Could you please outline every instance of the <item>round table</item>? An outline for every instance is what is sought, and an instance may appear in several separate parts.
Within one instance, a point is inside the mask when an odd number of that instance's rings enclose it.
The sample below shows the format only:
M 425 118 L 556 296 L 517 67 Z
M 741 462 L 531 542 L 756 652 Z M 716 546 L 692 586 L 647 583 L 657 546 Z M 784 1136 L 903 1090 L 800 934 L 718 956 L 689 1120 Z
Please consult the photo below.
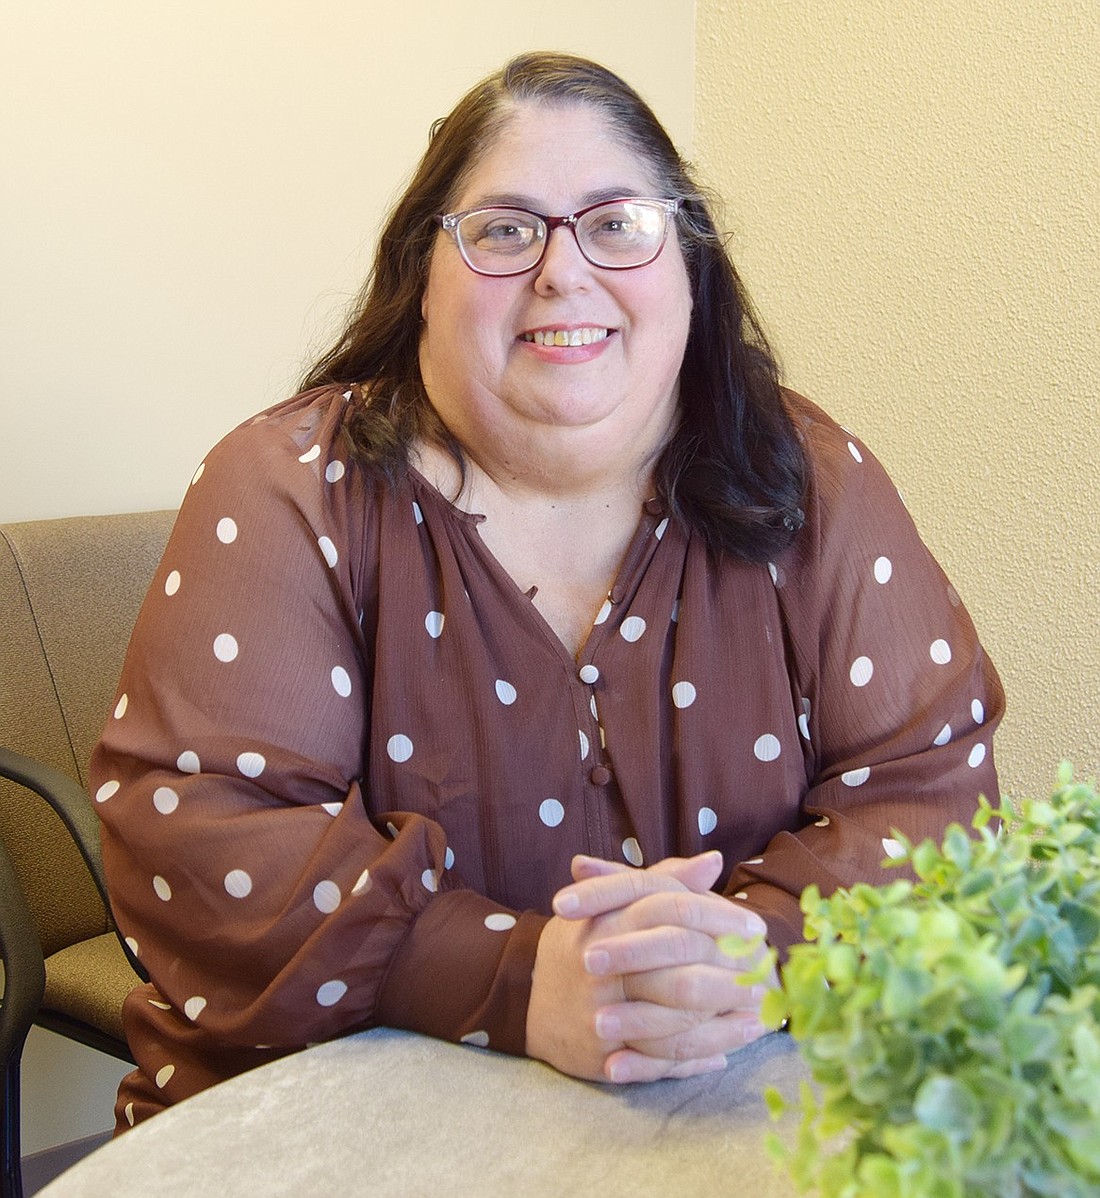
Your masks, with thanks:
M 569 1079 L 543 1064 L 384 1028 L 304 1050 L 230 1080 L 167 1110 L 100 1148 L 40 1191 L 41 1198 L 176 1198 L 293 1195 L 297 1198 L 408 1198 L 421 1195 L 538 1198 L 750 1194 L 757 1198 L 793 1198 L 796 1189 L 769 1158 L 763 1141 L 771 1125 L 761 1095 L 769 1084 L 791 1097 L 807 1074 L 793 1042 L 784 1034 L 768 1036 L 733 1055 L 725 1072 L 691 1079 L 625 1086 L 606 1086 Z M 790 1115 L 779 1126 L 780 1134 L 793 1139 L 795 1124 Z

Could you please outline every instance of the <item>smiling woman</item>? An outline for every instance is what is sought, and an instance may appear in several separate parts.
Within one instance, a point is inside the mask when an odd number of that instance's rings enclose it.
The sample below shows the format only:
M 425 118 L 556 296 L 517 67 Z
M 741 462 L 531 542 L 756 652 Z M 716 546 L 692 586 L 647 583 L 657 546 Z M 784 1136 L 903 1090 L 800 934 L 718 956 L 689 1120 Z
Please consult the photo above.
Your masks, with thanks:
M 967 616 L 868 449 L 807 401 L 784 390 L 703 196 L 653 113 L 621 79 L 586 59 L 532 53 L 474 87 L 436 128 L 420 167 L 389 218 L 358 310 L 296 396 L 226 436 L 196 474 L 132 640 L 116 704 L 92 766 L 115 917 L 152 979 L 126 1005 L 126 1029 L 139 1066 L 119 1091 L 120 1129 L 230 1074 L 308 1043 L 381 1024 L 543 1060 L 573 1076 L 628 1083 L 724 1069 L 729 1054 L 765 1032 L 758 1013 L 769 979 L 717 947 L 720 938 L 763 936 L 782 952 L 801 937 L 800 891 L 877 880 L 897 829 L 914 841 L 968 817 L 980 791 L 997 793 L 989 740 L 1003 710 L 1000 686 Z

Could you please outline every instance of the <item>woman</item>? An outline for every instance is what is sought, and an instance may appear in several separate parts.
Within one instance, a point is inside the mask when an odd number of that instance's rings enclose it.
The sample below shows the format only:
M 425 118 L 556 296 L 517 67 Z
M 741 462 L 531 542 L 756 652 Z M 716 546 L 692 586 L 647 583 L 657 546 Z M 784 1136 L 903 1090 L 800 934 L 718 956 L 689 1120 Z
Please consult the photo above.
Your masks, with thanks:
M 729 1053 L 760 1035 L 760 987 L 737 984 L 745 965 L 717 951 L 716 936 L 764 934 L 781 953 L 800 936 L 799 891 L 881 879 L 896 829 L 917 840 L 971 814 L 978 793 L 997 794 L 989 740 L 1003 708 L 1000 685 L 960 604 L 871 455 L 809 402 L 784 392 L 704 201 L 653 113 L 618 77 L 580 58 L 532 53 L 475 87 L 435 130 L 423 162 L 384 230 L 369 286 L 343 337 L 305 380 L 305 392 L 232 432 L 199 467 L 140 619 L 92 774 L 116 917 L 153 981 L 131 995 L 124 1018 L 139 1066 L 119 1091 L 120 1128 L 224 1077 L 302 1044 L 386 1024 L 541 1059 L 576 1076 L 627 1082 L 724 1068 Z

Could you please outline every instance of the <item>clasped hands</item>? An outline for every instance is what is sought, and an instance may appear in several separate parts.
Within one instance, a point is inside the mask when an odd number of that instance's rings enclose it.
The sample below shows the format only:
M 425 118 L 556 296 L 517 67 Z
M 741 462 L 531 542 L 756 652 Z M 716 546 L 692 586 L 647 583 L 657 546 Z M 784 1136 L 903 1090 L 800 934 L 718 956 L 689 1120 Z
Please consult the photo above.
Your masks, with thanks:
M 573 882 L 554 895 L 552 916 L 539 939 L 527 1019 L 527 1053 L 572 1076 L 620 1083 L 686 1077 L 725 1068 L 726 1055 L 765 1034 L 759 1015 L 760 1003 L 773 980 L 744 985 L 737 978 L 757 966 L 765 950 L 763 946 L 750 957 L 736 958 L 722 951 L 716 939 L 727 935 L 748 940 L 766 933 L 765 922 L 752 912 L 711 891 L 722 870 L 722 854 L 713 851 L 687 859 L 669 858 L 643 870 L 580 855 L 572 863 Z

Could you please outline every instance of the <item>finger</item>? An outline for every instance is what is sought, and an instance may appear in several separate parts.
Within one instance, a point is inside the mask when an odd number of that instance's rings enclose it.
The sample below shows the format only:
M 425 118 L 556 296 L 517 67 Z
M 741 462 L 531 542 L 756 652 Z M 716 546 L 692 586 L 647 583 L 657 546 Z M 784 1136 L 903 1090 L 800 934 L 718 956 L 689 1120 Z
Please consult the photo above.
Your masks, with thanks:
M 634 868 L 625 864 L 585 855 L 579 853 L 571 860 L 571 873 L 574 881 L 578 882 L 593 877 L 604 876 L 614 873 L 622 873 Z
M 653 1058 L 629 1049 L 623 1049 L 608 1056 L 604 1063 L 604 1075 L 608 1080 L 618 1084 L 641 1083 L 667 1079 L 683 1078 L 724 1070 L 728 1063 L 725 1054 L 717 1054 L 707 1057 L 682 1061 Z
M 570 919 L 590 918 L 623 908 L 651 894 L 673 891 L 682 891 L 686 888 L 673 874 L 660 871 L 655 867 L 647 870 L 631 869 L 588 878 L 568 885 L 557 892 L 553 900 L 553 911 L 560 917 Z M 765 925 L 759 920 L 761 931 Z
M 737 1050 L 767 1034 L 767 1029 L 755 1014 L 741 1012 L 733 1012 L 704 1021 L 689 1029 L 666 1037 L 632 1039 L 626 1042 L 625 1048 L 660 1061 L 685 1061 L 712 1057 L 719 1053 L 726 1054 Z
M 709 892 L 721 875 L 723 867 L 723 856 L 718 850 L 713 850 L 688 858 L 666 858 L 650 867 L 652 871 L 674 877 L 690 890 L 699 893 Z
M 714 894 L 698 895 L 681 889 L 647 896 L 628 906 L 599 917 L 590 942 L 590 947 L 608 947 L 612 942 L 627 941 L 634 934 L 655 929 L 665 929 L 671 937 L 679 931 L 700 933 L 712 939 L 720 938 L 721 943 L 706 945 L 705 960 L 719 960 L 735 968 L 738 959 L 723 948 L 730 938 L 747 944 L 755 940 L 762 946 L 763 921 L 751 911 Z M 743 958 L 754 964 L 760 953 L 760 947 Z
M 714 966 L 693 965 L 645 972 L 623 976 L 623 993 L 625 1001 L 652 1004 L 666 1008 L 709 1015 L 720 1013 L 758 1011 L 768 987 L 763 983 L 755 981 L 744 985 L 740 979 L 745 975 Z
M 657 1046 L 650 1055 L 674 1056 L 668 1047 L 679 1037 L 689 1044 L 717 1043 L 723 1048 L 728 1047 L 724 1038 L 732 1031 L 732 1027 L 714 1028 L 704 1034 L 698 1031 L 712 1021 L 735 1015 L 743 1020 L 741 1035 L 748 1021 L 758 1018 L 758 1003 L 750 1002 L 745 1008 L 722 1013 L 693 1011 L 640 1001 L 633 1001 L 603 1007 L 596 1015 L 594 1024 L 597 1036 L 614 1047 L 650 1045 Z

